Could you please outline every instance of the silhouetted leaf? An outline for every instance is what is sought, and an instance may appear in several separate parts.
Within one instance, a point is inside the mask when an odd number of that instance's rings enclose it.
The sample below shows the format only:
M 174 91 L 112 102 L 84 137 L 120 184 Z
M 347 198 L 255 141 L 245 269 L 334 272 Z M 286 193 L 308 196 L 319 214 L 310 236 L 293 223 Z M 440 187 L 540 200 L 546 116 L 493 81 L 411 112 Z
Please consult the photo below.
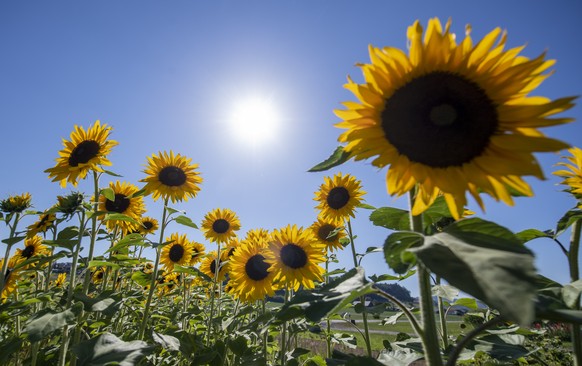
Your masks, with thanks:
M 78 358 L 78 366 L 96 366 L 116 364 L 122 366 L 131 366 L 136 365 L 139 360 L 148 354 L 154 348 L 143 341 L 137 340 L 128 342 L 122 341 L 114 335 L 109 333 L 104 333 L 94 338 L 77 344 L 72 347 L 72 351 Z
M 340 165 L 349 160 L 350 154 L 344 150 L 343 146 L 338 146 L 332 155 L 322 162 L 309 169 L 308 172 L 314 172 L 325 171 Z

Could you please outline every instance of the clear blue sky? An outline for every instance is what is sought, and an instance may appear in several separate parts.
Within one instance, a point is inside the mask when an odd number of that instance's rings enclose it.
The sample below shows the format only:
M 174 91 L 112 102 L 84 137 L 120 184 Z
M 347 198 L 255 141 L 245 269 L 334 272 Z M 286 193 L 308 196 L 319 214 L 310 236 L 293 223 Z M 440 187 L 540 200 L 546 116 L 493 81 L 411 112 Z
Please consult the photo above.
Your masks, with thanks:
M 332 126 L 339 121 L 332 111 L 343 101 L 355 99 L 343 86 L 348 74 L 361 82 L 361 73 L 354 63 L 369 61 L 367 45 L 406 47 L 406 27 L 419 18 L 424 26 L 430 17 L 453 18 L 453 31 L 463 38 L 465 24 L 472 24 L 475 41 L 498 25 L 508 31 L 508 46 L 527 44 L 523 54 L 532 58 L 547 50 L 549 58 L 557 59 L 555 73 L 534 93 L 552 98 L 581 94 L 582 82 L 580 36 L 582 32 L 582 4 L 578 1 L 323 1 L 30 1 L 1 1 L 0 6 L 0 108 L 2 160 L 1 198 L 30 191 L 36 209 L 43 210 L 55 203 L 55 197 L 71 191 L 50 182 L 43 170 L 53 166 L 64 137 L 68 137 L 75 123 L 87 127 L 97 119 L 114 127 L 112 138 L 120 142 L 111 155 L 112 169 L 137 185 L 148 155 L 163 150 L 174 150 L 198 162 L 204 182 L 197 198 L 175 205 L 199 224 L 205 213 L 217 207 L 230 208 L 239 215 L 244 231 L 258 227 L 271 229 L 293 224 L 309 227 L 316 217 L 314 194 L 325 177 L 340 171 L 358 176 L 367 192 L 366 202 L 375 206 L 407 207 L 406 199 L 386 196 L 384 173 L 366 162 L 351 163 L 324 173 L 307 173 L 308 169 L 328 156 L 335 148 L 340 130 Z M 537 197 L 517 200 L 514 208 L 487 200 L 486 214 L 471 206 L 484 219 L 495 221 L 517 231 L 529 228 L 548 229 L 575 203 L 556 184 L 559 180 L 551 176 L 552 167 L 559 159 L 557 154 L 538 155 L 549 180 L 543 181 L 530 180 Z M 281 125 L 272 140 L 250 146 L 234 136 L 228 122 L 235 104 L 253 95 L 269 99 L 281 116 Z M 537 253 L 536 264 L 542 274 L 564 283 L 568 279 L 566 262 L 555 245 L 541 239 L 529 246 Z M 369 211 L 360 210 L 354 223 L 359 251 L 369 246 L 381 246 L 388 232 L 368 223 Z M 582 146 L 582 124 L 578 122 L 544 130 L 548 135 L 578 146 Z M 363 261 L 368 274 L 391 273 L 380 253 L 368 257 Z M 160 218 L 161 202 L 146 200 L 148 214 Z M 194 240 L 203 241 L 202 233 L 180 226 Z M 349 250 L 340 255 L 341 265 L 350 268 Z M 580 119 L 582 111 L 579 105 L 565 114 Z M 90 193 L 90 182 L 82 182 L 78 189 Z M 416 293 L 415 279 L 403 284 Z M 5 229 L 0 228 L 0 237 L 7 237 Z M 105 175 L 102 187 L 110 181 Z

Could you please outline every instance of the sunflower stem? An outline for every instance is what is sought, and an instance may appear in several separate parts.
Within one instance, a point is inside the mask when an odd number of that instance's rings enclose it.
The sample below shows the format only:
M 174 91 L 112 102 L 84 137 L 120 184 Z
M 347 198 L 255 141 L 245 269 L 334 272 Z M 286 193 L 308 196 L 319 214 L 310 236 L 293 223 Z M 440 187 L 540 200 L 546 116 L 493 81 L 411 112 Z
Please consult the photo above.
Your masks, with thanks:
M 16 230 L 17 224 L 20 218 L 20 213 L 16 213 L 14 217 L 14 221 L 10 229 L 9 241 L 8 241 L 4 258 L 1 275 L 0 276 L 0 294 L 4 290 L 6 273 L 8 267 L 9 257 L 12 245 L 13 245 L 10 240 L 14 237 Z M 7 222 L 8 226 L 10 224 Z
M 264 360 L 265 364 L 269 364 L 267 363 L 268 351 L 267 347 L 268 339 L 268 327 L 264 332 L 262 342 L 262 348 Z M 263 298 L 262 302 L 262 313 L 263 317 L 266 312 L 266 298 Z
M 368 357 L 372 357 L 372 352 L 369 331 L 367 312 L 365 302 L 365 296 L 360 296 L 360 303 L 362 306 L 362 316 L 364 325 L 365 339 L 366 348 Z M 357 255 L 355 247 L 355 243 L 351 224 L 351 220 L 346 220 L 347 224 L 349 238 L 351 246 L 353 259 L 354 263 L 354 267 L 357 268 L 358 264 Z
M 328 316 L 326 319 L 326 341 L 327 357 L 330 358 L 332 357 L 331 333 L 331 322 Z M 325 268 L 325 283 L 328 284 L 329 282 L 329 257 L 326 257 Z
M 428 366 L 443 366 L 439 345 L 434 307 L 432 296 L 432 290 L 430 272 L 419 259 L 418 261 L 417 271 L 419 282 L 420 308 L 422 317 L 423 331 L 422 344 L 423 342 L 424 355 Z M 417 232 L 423 234 L 423 224 L 422 215 L 412 215 L 412 209 L 414 201 L 415 189 L 409 192 L 410 213 L 411 231 Z
M 214 276 L 211 294 L 211 301 L 210 314 L 208 319 L 207 330 L 207 336 L 206 334 L 207 341 L 207 345 L 210 345 L 210 339 L 212 322 L 214 314 L 216 291 L 217 284 L 219 280 L 220 266 L 220 256 L 221 246 L 219 241 L 217 244 L 217 255 L 215 259 L 215 267 Z
M 377 287 L 374 287 L 377 292 L 381 296 L 386 298 L 392 302 L 401 309 L 415 331 L 419 338 L 424 338 L 424 332 L 420 324 L 414 315 L 406 305 L 405 305 L 399 300 L 395 297 Z
M 448 346 L 448 332 L 446 318 L 446 313 L 445 313 L 443 300 L 441 296 L 437 296 L 438 306 L 439 316 L 441 331 L 441 339 L 443 347 L 445 350 Z M 436 281 L 435 281 L 437 285 L 440 285 L 441 281 L 441 280 L 440 276 L 436 276 Z
M 139 341 L 144 339 L 146 325 L 148 320 L 151 303 L 157 282 L 158 268 L 160 260 L 161 248 L 163 241 L 166 224 L 167 210 L 168 198 L 165 198 L 162 216 L 162 222 L 160 230 L 159 242 L 156 248 L 156 257 L 153 270 L 152 277 L 150 283 L 150 287 L 144 310 L 143 318 L 140 327 L 138 335 Z
M 282 325 L 281 340 L 280 361 L 281 366 L 285 366 L 286 351 L 287 343 L 286 345 L 287 329 L 287 321 L 284 321 Z M 289 300 L 289 287 L 287 286 L 285 287 L 284 300 L 284 304 L 287 304 Z
M 94 252 L 94 248 L 96 240 L 97 228 L 97 217 L 96 213 L 99 207 L 99 175 L 97 171 L 93 171 L 94 195 L 93 210 L 93 214 L 91 218 L 91 222 L 90 241 L 89 250 L 87 258 L 87 266 L 93 260 Z M 83 294 L 87 294 L 90 283 L 91 277 L 86 273 L 84 280 L 83 287 Z
M 579 251 L 582 226 L 582 220 L 576 220 L 572 226 L 571 233 L 570 246 L 568 254 L 569 267 L 571 280 L 573 282 L 580 279 L 579 266 Z M 572 322 L 571 327 L 571 332 L 575 364 L 577 366 L 582 366 L 582 329 L 580 325 Z M 574 306 L 574 310 L 580 310 L 580 296 L 578 296 Z

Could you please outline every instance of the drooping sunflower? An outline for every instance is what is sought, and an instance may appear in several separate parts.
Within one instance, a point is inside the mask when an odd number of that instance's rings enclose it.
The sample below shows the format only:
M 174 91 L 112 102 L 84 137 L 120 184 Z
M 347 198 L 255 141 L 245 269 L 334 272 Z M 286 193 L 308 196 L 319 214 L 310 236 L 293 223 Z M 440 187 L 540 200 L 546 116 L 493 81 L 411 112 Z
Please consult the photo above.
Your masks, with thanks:
M 193 266 L 200 262 L 205 254 L 205 247 L 203 244 L 198 242 L 192 241 L 191 244 L 192 250 L 192 254 L 190 262 L 190 266 Z
M 39 219 L 34 223 L 28 226 L 27 231 L 27 236 L 30 237 L 34 236 L 40 233 L 44 233 L 50 229 L 54 224 L 56 220 L 56 215 L 51 212 L 45 212 L 39 215 Z
M 244 302 L 250 302 L 263 299 L 267 296 L 274 296 L 273 279 L 276 273 L 269 271 L 270 264 L 265 261 L 265 254 L 267 250 L 267 243 L 243 241 L 236 249 L 230 259 L 230 270 L 229 274 L 230 278 L 229 283 L 234 293 Z
M 238 230 L 240 230 L 241 225 L 238 217 L 231 209 L 223 209 L 217 208 L 206 214 L 201 224 L 205 237 L 212 242 L 223 243 L 235 237 Z
M 24 248 L 22 249 L 20 248 L 16 249 L 15 257 L 17 258 L 18 262 L 21 262 L 36 256 L 49 255 L 50 251 L 48 247 L 42 244 L 42 237 L 38 235 L 34 235 L 36 236 L 26 238 L 24 241 Z
M 561 184 L 568 186 L 568 190 L 579 202 L 578 208 L 582 209 L 582 149 L 577 147 L 573 147 L 567 150 L 571 156 L 565 156 L 566 162 L 559 162 L 557 165 L 567 168 L 556 171 L 552 174 L 564 178 Z
M 537 128 L 571 122 L 569 118 L 548 118 L 572 107 L 574 98 L 562 98 L 552 101 L 544 97 L 528 96 L 549 74 L 545 72 L 555 61 L 545 59 L 545 53 L 532 60 L 520 55 L 523 46 L 505 50 L 506 34 L 497 27 L 474 46 L 468 26 L 465 39 L 458 45 L 447 21 L 444 30 L 439 20 L 435 18 L 430 20 L 423 40 L 423 29 L 418 21 L 408 28 L 409 55 L 394 47 L 369 48 L 371 63 L 360 65 L 366 82 L 360 85 L 349 78 L 345 88 L 353 92 L 359 102 L 344 102 L 346 109 L 334 111 L 342 121 L 335 126 L 346 130 L 337 138 L 356 161 L 374 157 L 372 164 L 381 168 L 389 166 L 386 180 L 388 194 L 401 195 L 418 187 L 411 212 L 417 216 L 432 204 L 441 191 L 444 195 L 451 213 L 458 220 L 466 203 L 466 191 L 470 193 L 480 206 L 485 208 L 479 193 L 483 192 L 512 206 L 511 188 L 524 195 L 534 195 L 522 176 L 545 178 L 533 152 L 558 151 L 567 147 L 566 143 L 544 136 Z
M 22 193 L 24 194 L 11 196 L 5 199 L 0 201 L 0 211 L 7 213 L 20 213 L 27 209 L 31 207 L 31 195 L 28 193 Z
M 112 147 L 117 145 L 118 141 L 108 140 L 112 128 L 106 124 L 101 125 L 99 119 L 96 122 L 85 131 L 83 127 L 75 125 L 74 130 L 70 136 L 70 141 L 63 139 L 64 149 L 59 152 L 59 158 L 57 158 L 55 167 L 44 170 L 49 176 L 53 182 L 60 181 L 60 186 L 64 188 L 69 181 L 75 187 L 80 179 L 84 179 L 89 171 L 103 172 L 102 166 L 110 166 L 112 165 L 107 156 L 111 151 Z
M 71 215 L 73 214 L 82 207 L 84 197 L 82 193 L 78 192 L 73 192 L 66 196 L 57 196 L 58 204 L 57 202 L 56 208 L 58 211 L 66 215 Z
M 205 274 L 212 279 L 216 278 L 215 277 L 217 268 L 216 263 L 217 253 L 216 251 L 212 251 L 203 259 L 200 265 L 200 271 Z M 224 263 L 227 259 L 227 254 L 225 251 L 221 251 L 220 258 L 218 262 L 218 268 L 219 266 L 218 275 L 218 281 L 224 280 L 226 273 L 226 268 Z
M 152 194 L 154 201 L 161 197 L 163 199 L 169 199 L 174 203 L 182 200 L 187 201 L 190 197 L 195 197 L 199 190 L 202 179 L 197 171 L 198 164 L 192 164 L 190 158 L 171 152 L 160 152 L 158 155 L 154 154 L 148 158 L 148 164 L 144 172 L 149 176 L 139 181 L 147 184 L 144 187 L 147 195 Z
M 318 218 L 317 221 L 312 224 L 310 228 L 317 239 L 321 244 L 324 244 L 328 251 L 333 251 L 343 249 L 343 246 L 340 239 L 347 237 L 342 225 L 333 220 L 325 220 L 321 218 Z
M 173 234 L 166 238 L 166 242 L 171 242 L 162 248 L 160 259 L 161 263 L 164 264 L 166 271 L 172 272 L 175 264 L 182 266 L 188 265 L 191 260 L 193 251 L 191 242 L 187 239 L 186 234 L 173 233 Z
M 331 177 L 324 177 L 324 182 L 316 193 L 314 200 L 319 202 L 316 208 L 320 210 L 320 216 L 325 219 L 341 222 L 355 216 L 354 212 L 358 205 L 362 202 L 362 198 L 365 193 L 361 188 L 361 182 L 351 175 L 339 173 Z
M 110 200 L 103 194 L 99 194 L 99 211 L 109 213 L 117 213 L 125 215 L 136 221 L 134 222 L 123 220 L 106 220 L 106 227 L 112 231 L 115 227 L 119 227 L 125 235 L 139 229 L 139 221 L 142 215 L 145 211 L 145 206 L 142 195 L 133 196 L 140 190 L 137 186 L 127 182 L 121 182 L 117 181 L 109 183 L 109 189 L 113 190 L 114 200 Z M 106 215 L 103 215 L 99 218 L 103 219 Z
M 138 232 L 143 235 L 151 234 L 155 232 L 159 227 L 159 223 L 157 222 L 159 221 L 154 218 L 150 217 L 145 216 L 147 217 L 143 217 L 139 220 L 140 224 L 138 228 Z
M 325 270 L 318 264 L 325 261 L 324 250 L 324 246 L 318 242 L 311 230 L 305 230 L 301 227 L 294 225 L 288 225 L 286 228 L 272 230 L 271 239 L 269 243 L 269 251 L 265 251 L 265 261 L 272 266 L 268 269 L 275 274 L 274 280 L 282 282 L 283 284 L 296 290 L 302 285 L 307 289 L 314 288 L 315 284 L 314 281 L 322 281 L 322 276 Z

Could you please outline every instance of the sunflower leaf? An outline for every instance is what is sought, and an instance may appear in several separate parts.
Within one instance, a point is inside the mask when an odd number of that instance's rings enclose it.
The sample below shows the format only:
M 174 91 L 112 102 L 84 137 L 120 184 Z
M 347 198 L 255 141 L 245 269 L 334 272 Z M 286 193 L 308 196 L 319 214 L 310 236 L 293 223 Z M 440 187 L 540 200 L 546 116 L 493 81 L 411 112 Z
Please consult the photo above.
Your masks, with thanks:
M 10 246 L 19 242 L 25 239 L 27 237 L 25 236 L 13 236 L 13 237 L 5 239 L 2 240 L 2 243 L 4 243 Z
M 78 366 L 88 365 L 100 365 L 115 364 L 123 366 L 128 366 L 137 364 L 139 360 L 148 354 L 154 347 L 143 341 L 136 340 L 129 342 L 122 341 L 114 335 L 109 333 L 103 333 L 97 337 L 77 344 L 72 347 L 72 351 L 78 358 Z
M 388 207 L 382 207 L 375 210 L 370 214 L 369 219 L 374 225 L 384 227 L 391 230 L 409 230 L 410 228 L 409 212 L 406 210 L 396 208 Z
M 555 237 L 552 234 L 535 229 L 527 229 L 516 233 L 516 237 L 524 244 L 534 239 L 541 238 L 551 238 Z
M 558 221 L 556 231 L 553 238 L 556 238 L 564 232 L 575 222 L 582 219 L 582 211 L 576 208 L 571 210 L 570 210 Z
M 104 196 L 106 199 L 112 202 L 116 201 L 115 200 L 115 193 L 113 189 L 109 188 L 103 188 L 105 189 L 101 189 L 100 194 Z
M 134 218 L 124 214 L 116 213 L 107 213 L 105 216 L 104 221 L 114 220 L 117 221 L 126 221 L 134 224 L 139 225 L 139 224 Z
M 135 233 L 127 235 L 120 240 L 113 246 L 104 252 L 106 253 L 113 252 L 117 252 L 128 247 L 128 246 L 135 245 L 141 245 L 145 244 L 142 235 L 137 233 Z
M 50 309 L 41 310 L 32 317 L 30 319 L 22 332 L 26 333 L 29 341 L 34 342 L 41 340 L 53 332 L 67 325 L 72 325 L 76 323 L 78 315 L 80 314 L 83 308 L 83 303 L 75 303 L 72 307 L 61 312 L 57 312 Z
M 179 216 L 175 218 L 176 223 L 196 229 L 198 229 L 198 227 L 191 219 L 186 216 L 182 215 Z
M 104 173 L 111 176 L 118 177 L 124 177 L 121 175 L 108 170 L 103 170 L 103 174 Z
M 316 172 L 325 171 L 340 165 L 349 160 L 350 154 L 344 150 L 343 146 L 338 146 L 334 152 L 324 161 L 316 165 L 307 171 L 310 172 Z
M 401 231 L 389 235 L 384 244 L 384 253 L 385 259 L 389 267 L 396 273 L 401 275 L 407 273 L 414 266 L 415 262 L 404 255 L 407 250 L 413 247 L 422 245 L 425 236 L 415 232 L 407 232 Z
M 497 309 L 504 317 L 523 325 L 530 324 L 534 317 L 534 309 L 535 285 L 537 276 L 533 262 L 534 258 L 531 252 L 521 244 L 520 240 L 507 229 L 494 223 L 475 218 L 459 221 L 446 228 L 444 232 L 425 237 L 425 245 L 411 249 L 430 270 L 460 290 L 482 300 L 490 306 Z
M 89 262 L 88 267 L 88 268 L 99 267 L 110 267 L 113 269 L 119 269 L 121 266 L 119 264 L 107 261 L 93 260 Z
M 137 283 L 139 285 L 143 287 L 150 285 L 151 283 L 152 274 L 147 274 L 141 271 L 137 271 L 132 274 L 131 279 Z
M 206 281 L 212 282 L 213 280 L 207 275 L 202 272 L 197 268 L 193 267 L 188 267 L 182 266 L 175 264 L 174 267 L 174 272 L 192 274 L 190 275 L 201 277 Z

